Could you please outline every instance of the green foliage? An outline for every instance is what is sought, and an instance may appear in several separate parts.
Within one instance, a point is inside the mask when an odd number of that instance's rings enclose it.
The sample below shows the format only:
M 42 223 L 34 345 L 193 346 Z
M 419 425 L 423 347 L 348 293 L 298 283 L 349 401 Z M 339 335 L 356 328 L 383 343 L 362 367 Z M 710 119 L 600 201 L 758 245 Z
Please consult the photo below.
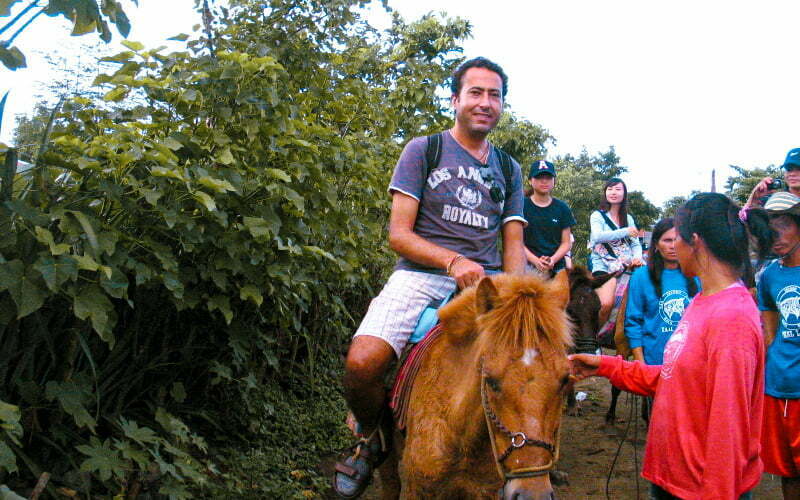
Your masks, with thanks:
M 765 168 L 756 168 L 748 169 L 733 165 L 729 165 L 737 173 L 728 178 L 725 185 L 727 192 L 726 194 L 739 204 L 744 204 L 755 187 L 764 177 L 782 177 L 782 169 L 777 166 L 771 165 Z
M 689 199 L 685 196 L 679 195 L 671 198 L 666 201 L 662 207 L 662 212 L 664 217 L 675 217 L 678 208 L 685 203 Z
M 0 41 L 0 60 L 8 69 L 13 70 L 26 67 L 26 60 L 24 54 L 16 47 L 10 46 L 15 37 L 40 15 L 44 14 L 51 17 L 64 17 L 73 23 L 71 35 L 76 36 L 97 32 L 102 40 L 107 43 L 113 38 L 108 22 L 113 23 L 123 38 L 127 37 L 132 27 L 120 1 L 114 0 L 49 0 L 45 7 L 40 7 L 38 1 L 33 0 L 9 22 L 4 25 L 0 33 L 20 23 L 19 27 L 14 34 L 4 41 Z M 23 0 L 0 0 L 0 17 L 11 16 L 13 5 Z M 26 20 L 25 15 L 32 9 L 39 9 Z M 134 4 L 138 5 L 138 0 L 132 0 Z
M 501 118 L 497 126 L 490 135 L 490 140 L 518 161 L 523 173 L 523 178 L 527 178 L 530 166 L 535 160 L 542 159 L 546 156 L 546 148 L 548 143 L 552 144 L 556 141 L 545 128 L 518 117 L 512 112 L 507 110 Z
M 23 435 L 23 429 L 20 423 L 21 415 L 19 407 L 0 401 L 0 427 L 2 430 L 2 439 L 0 439 L 0 470 L 11 473 L 19 471 L 16 462 L 16 458 L 12 450 L 11 445 L 21 446 L 20 440 Z
M 253 390 L 252 404 L 240 412 L 248 422 L 248 426 L 256 437 L 245 447 L 225 446 L 216 450 L 220 475 L 218 480 L 209 485 L 208 498 L 238 498 L 249 499 L 278 498 L 319 498 L 322 491 L 328 490 L 335 452 L 352 444 L 352 436 L 343 424 L 347 411 L 340 390 L 340 361 L 333 356 L 320 364 L 314 378 L 296 378 L 278 383 L 272 380 Z
M 10 230 L 0 243 L 0 378 L 3 382 L 0 397 L 19 406 L 24 417 L 26 468 L 19 473 L 19 482 L 32 483 L 38 470 L 53 471 L 55 481 L 88 496 L 124 494 L 141 487 L 180 499 L 207 486 L 208 477 L 220 478 L 208 457 L 205 437 L 244 438 L 261 429 L 253 423 L 267 411 L 256 389 L 300 377 L 312 377 L 347 341 L 373 290 L 394 259 L 384 244 L 389 201 L 384 189 L 404 141 L 450 123 L 434 90 L 460 61 L 460 41 L 470 33 L 466 22 L 429 16 L 408 24 L 396 16 L 389 32 L 379 34 L 358 16 L 363 2 L 240 2 L 221 17 L 210 54 L 205 41 L 188 41 L 186 51 L 164 54 L 128 42 L 125 52 L 108 58 L 118 69 L 96 80 L 108 88 L 101 103 L 85 97 L 67 102 L 33 172 L 18 176 L 14 199 L 0 206 L 0 220 L 9 221 Z M 299 446 L 288 451 L 284 461 L 299 462 Z M 122 108 L 110 109 L 106 102 L 120 102 Z

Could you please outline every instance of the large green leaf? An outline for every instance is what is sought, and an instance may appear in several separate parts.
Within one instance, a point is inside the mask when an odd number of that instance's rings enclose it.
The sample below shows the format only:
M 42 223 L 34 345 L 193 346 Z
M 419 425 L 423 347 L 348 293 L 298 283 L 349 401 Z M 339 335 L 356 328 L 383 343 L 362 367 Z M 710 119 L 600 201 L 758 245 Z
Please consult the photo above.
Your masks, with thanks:
M 52 233 L 48 230 L 37 225 L 34 229 L 37 239 L 37 240 L 49 246 L 51 254 L 55 256 L 64 254 L 70 250 L 70 245 L 63 243 L 56 244 Z
M 96 234 L 93 226 L 89 218 L 82 212 L 74 210 L 69 210 L 65 213 L 71 214 L 79 223 L 83 229 L 86 237 L 90 245 L 97 255 L 99 255 L 99 246 Z
M 118 1 L 114 0 L 102 0 L 101 10 L 103 14 L 107 16 L 109 20 L 115 24 L 121 36 L 127 38 L 130 32 L 131 27 L 129 19 Z
M 113 325 L 115 321 L 115 316 L 113 306 L 107 296 L 102 289 L 95 285 L 90 285 L 85 287 L 82 291 L 75 296 L 73 306 L 75 316 L 82 320 L 90 319 L 93 329 L 97 332 L 99 336 L 113 348 L 115 340 L 112 330 Z
M 0 17 L 10 16 L 11 11 L 11 6 L 22 0 L 0 0 Z
M 17 307 L 17 319 L 24 317 L 41 308 L 48 293 L 38 285 L 39 281 L 37 274 L 33 268 L 26 269 L 21 261 L 15 260 L 0 264 L 0 287 L 7 289 L 11 295 Z
M 119 478 L 124 478 L 127 472 L 127 463 L 120 457 L 118 452 L 112 448 L 110 440 L 106 440 L 102 442 L 97 437 L 92 437 L 89 445 L 82 445 L 76 447 L 78 451 L 89 457 L 82 462 L 80 469 L 85 472 L 96 472 L 102 481 L 107 481 L 113 475 Z
M 40 272 L 48 288 L 53 292 L 57 292 L 59 288 L 64 282 L 77 280 L 78 276 L 78 265 L 75 259 L 70 256 L 65 256 L 43 256 L 39 258 L 33 267 Z
M 229 191 L 237 191 L 234 187 L 229 181 L 221 179 L 214 178 L 209 176 L 204 176 L 198 179 L 198 183 L 215 191 L 219 193 L 223 193 Z
M 14 70 L 27 67 L 26 63 L 26 59 L 23 53 L 17 47 L 10 47 L 10 48 L 0 45 L 0 62 L 10 70 Z
M 60 382 L 54 381 L 48 382 L 45 389 L 45 397 L 50 401 L 56 400 L 64 411 L 74 418 L 75 424 L 80 428 L 88 427 L 93 433 L 97 424 L 95 420 L 89 413 L 86 406 L 91 400 L 92 386 L 85 380 L 79 379 L 77 380 Z
M 6 437 L 10 439 L 16 446 L 21 446 L 20 440 L 23 434 L 23 429 L 20 423 L 21 417 L 20 407 L 0 401 L 0 425 Z
M 141 445 L 149 443 L 155 443 L 161 440 L 153 430 L 147 427 L 139 427 L 135 421 L 125 419 L 121 417 L 119 421 L 120 426 L 125 436 L 135 441 Z

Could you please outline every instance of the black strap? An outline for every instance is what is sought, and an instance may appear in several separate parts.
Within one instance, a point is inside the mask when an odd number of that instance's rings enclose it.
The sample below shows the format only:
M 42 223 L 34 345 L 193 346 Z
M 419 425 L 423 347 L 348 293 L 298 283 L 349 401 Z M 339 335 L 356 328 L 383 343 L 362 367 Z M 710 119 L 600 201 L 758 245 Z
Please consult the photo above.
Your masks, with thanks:
M 500 161 L 501 168 L 504 178 L 506 190 L 505 193 L 505 198 L 506 200 L 510 199 L 510 195 L 512 180 L 512 167 L 513 165 L 511 157 L 506 152 L 495 146 L 494 149 L 497 154 Z
M 605 211 L 599 210 L 600 213 L 604 219 L 607 225 L 608 225 L 614 230 L 618 229 L 617 225 L 608 217 Z M 606 249 L 610 256 L 616 259 L 618 257 L 608 242 L 602 244 Z
M 426 169 L 425 182 L 433 170 L 437 168 L 441 159 L 443 139 L 442 137 L 443 131 L 439 133 L 427 136 L 427 142 L 425 155 L 426 161 Z M 501 149 L 493 145 L 495 152 L 498 156 L 506 187 L 505 196 L 505 200 L 509 199 L 511 190 L 513 165 L 511 156 Z
M 433 169 L 437 168 L 441 158 L 442 146 L 442 132 L 434 134 L 427 137 L 427 145 L 425 154 L 426 162 L 426 173 L 425 180 L 426 182 Z
M 606 224 L 610 226 L 613 230 L 615 230 L 619 229 L 617 225 L 608 217 L 606 212 L 601 210 L 599 212 L 605 220 Z

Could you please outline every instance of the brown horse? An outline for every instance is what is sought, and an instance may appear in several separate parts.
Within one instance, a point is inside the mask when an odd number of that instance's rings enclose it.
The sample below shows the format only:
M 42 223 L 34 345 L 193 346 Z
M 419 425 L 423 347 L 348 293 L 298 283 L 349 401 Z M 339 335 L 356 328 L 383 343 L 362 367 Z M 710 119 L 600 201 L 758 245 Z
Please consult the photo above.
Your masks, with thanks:
M 571 388 L 567 351 L 571 344 L 570 326 L 565 311 L 569 296 L 567 273 L 562 273 L 549 283 L 534 276 L 500 275 L 483 278 L 477 286 L 467 289 L 440 311 L 442 333 L 424 354 L 410 395 L 405 434 L 395 433 L 394 455 L 381 466 L 384 498 L 479 498 L 495 498 L 500 490 L 503 499 L 552 499 L 554 495 L 548 474 L 558 458 L 559 428 L 565 393 Z
M 573 339 L 575 347 L 573 352 L 584 353 L 595 353 L 599 347 L 597 333 L 600 328 L 598 316 L 601 305 L 596 290 L 615 275 L 606 275 L 598 277 L 593 276 L 586 268 L 577 265 L 568 271 L 568 276 L 570 288 L 570 298 L 567 308 L 567 312 L 574 326 Z M 581 412 L 576 404 L 574 391 L 570 391 L 567 397 L 567 411 L 569 415 L 576 416 Z
M 575 266 L 569 271 L 570 293 L 570 298 L 567 311 L 574 325 L 574 341 L 577 353 L 594 353 L 598 348 L 603 347 L 614 349 L 617 354 L 627 359 L 631 354 L 624 328 L 624 324 L 627 299 L 627 292 L 623 297 L 616 319 L 614 337 L 601 345 L 597 337 L 600 326 L 598 318 L 601 303 L 595 290 L 617 275 L 592 276 L 588 270 L 581 266 Z M 612 386 L 612 400 L 605 418 L 606 422 L 610 424 L 614 423 L 618 398 L 621 390 Z M 574 394 L 568 395 L 568 413 L 575 416 L 579 413 L 575 403 Z

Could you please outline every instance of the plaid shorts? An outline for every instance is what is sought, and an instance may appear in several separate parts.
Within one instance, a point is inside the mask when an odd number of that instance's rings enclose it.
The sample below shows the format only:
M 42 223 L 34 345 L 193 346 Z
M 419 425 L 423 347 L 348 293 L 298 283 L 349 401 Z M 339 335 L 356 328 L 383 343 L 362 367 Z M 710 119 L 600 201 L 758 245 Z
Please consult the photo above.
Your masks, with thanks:
M 414 329 L 422 312 L 431 301 L 439 300 L 456 289 L 455 281 L 448 276 L 403 270 L 398 270 L 393 272 L 379 295 L 372 300 L 366 314 L 354 336 L 355 337 L 363 335 L 381 338 L 388 343 L 399 357 Z

